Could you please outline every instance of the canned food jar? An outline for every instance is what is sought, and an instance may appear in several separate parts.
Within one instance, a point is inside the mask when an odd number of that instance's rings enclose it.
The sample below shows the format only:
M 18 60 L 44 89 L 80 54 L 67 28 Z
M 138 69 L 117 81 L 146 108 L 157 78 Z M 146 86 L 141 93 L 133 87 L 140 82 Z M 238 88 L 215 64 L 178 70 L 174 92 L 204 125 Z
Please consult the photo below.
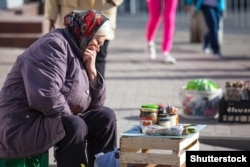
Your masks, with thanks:
M 159 119 L 162 118 L 167 118 L 168 116 L 168 114 L 164 113 L 158 113 L 158 122 L 159 124 Z
M 170 118 L 168 117 L 161 117 L 159 118 L 158 119 L 158 125 L 164 127 L 168 127 L 169 129 L 170 125 Z
M 157 118 L 158 113 L 158 109 L 143 108 L 141 108 L 140 111 L 140 118 L 143 119 L 151 119 L 153 124 L 157 124 L 157 122 L 158 116 Z
M 169 115 L 170 121 L 170 126 L 175 126 L 179 123 L 176 122 L 178 121 L 177 118 L 177 114 L 171 114 Z

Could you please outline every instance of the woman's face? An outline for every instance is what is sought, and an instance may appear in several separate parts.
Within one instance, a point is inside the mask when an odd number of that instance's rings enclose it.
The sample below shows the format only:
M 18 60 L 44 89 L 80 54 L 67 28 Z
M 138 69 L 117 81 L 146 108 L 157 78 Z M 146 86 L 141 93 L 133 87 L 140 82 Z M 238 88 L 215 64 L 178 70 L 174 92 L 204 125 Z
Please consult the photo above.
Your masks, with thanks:
M 94 36 L 92 40 L 88 43 L 87 48 L 97 52 L 99 52 L 100 48 L 100 46 L 102 46 L 105 40 L 106 36 Z

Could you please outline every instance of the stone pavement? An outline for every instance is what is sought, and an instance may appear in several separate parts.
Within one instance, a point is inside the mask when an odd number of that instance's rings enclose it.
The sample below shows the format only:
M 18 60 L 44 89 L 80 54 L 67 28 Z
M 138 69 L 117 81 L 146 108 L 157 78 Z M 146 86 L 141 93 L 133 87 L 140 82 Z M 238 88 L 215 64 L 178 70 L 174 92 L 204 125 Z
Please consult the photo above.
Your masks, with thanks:
M 181 105 L 179 95 L 181 89 L 190 79 L 205 78 L 211 79 L 223 87 L 226 81 L 233 81 L 250 79 L 250 49 L 249 45 L 250 39 L 250 31 L 244 34 L 240 34 L 230 28 L 230 30 L 224 32 L 224 39 L 222 45 L 222 52 L 225 58 L 224 61 L 213 55 L 206 55 L 201 52 L 202 44 L 191 44 L 189 41 L 188 27 L 186 27 L 177 20 L 175 37 L 174 41 L 172 54 L 177 58 L 177 63 L 173 65 L 160 63 L 160 53 L 161 31 L 158 32 L 156 42 L 159 55 L 157 60 L 153 62 L 148 60 L 145 54 L 145 23 L 147 18 L 144 14 L 140 16 L 127 17 L 121 16 L 118 19 L 118 23 L 117 38 L 110 43 L 110 50 L 108 58 L 106 78 L 108 89 L 108 94 L 107 105 L 115 109 L 118 119 L 118 132 L 120 133 L 138 123 L 139 117 L 139 109 L 141 104 L 146 103 L 157 103 L 170 104 L 181 109 Z M 192 123 L 207 124 L 207 126 L 201 133 L 201 143 L 201 150 L 224 150 L 245 149 L 250 150 L 249 144 L 250 134 L 249 124 L 229 123 L 219 123 L 217 118 L 213 120 L 189 119 L 181 117 L 181 122 L 186 123 Z
M 189 37 L 188 27 L 182 24 L 177 22 L 174 43 L 172 53 L 177 58 L 177 63 L 173 65 L 165 64 L 160 61 L 160 53 L 161 31 L 158 32 L 156 42 L 159 55 L 156 61 L 149 61 L 145 55 L 145 42 L 144 37 L 145 31 L 146 15 L 140 15 L 132 16 L 120 15 L 118 19 L 117 35 L 115 40 L 110 42 L 109 53 L 107 58 L 106 77 L 108 99 L 107 97 L 106 105 L 114 109 L 117 115 L 118 135 L 118 142 L 121 133 L 139 123 L 139 113 L 140 105 L 144 103 L 157 103 L 170 104 L 180 109 L 180 123 L 187 123 L 206 124 L 207 126 L 200 134 L 200 150 L 250 150 L 250 131 L 249 124 L 231 123 L 219 123 L 217 119 L 189 119 L 181 116 L 181 104 L 179 98 L 179 94 L 182 86 L 192 79 L 203 78 L 211 79 L 223 87 L 226 81 L 247 80 L 250 76 L 250 33 L 243 34 L 224 32 L 224 39 L 222 45 L 222 53 L 226 59 L 222 60 L 212 55 L 206 55 L 201 52 L 201 44 L 190 44 Z M 17 48 L 0 48 L 0 78 L 1 86 L 17 55 L 23 51 L 23 49 Z M 53 151 L 51 148 L 50 153 L 50 165 L 55 167 L 53 156 Z

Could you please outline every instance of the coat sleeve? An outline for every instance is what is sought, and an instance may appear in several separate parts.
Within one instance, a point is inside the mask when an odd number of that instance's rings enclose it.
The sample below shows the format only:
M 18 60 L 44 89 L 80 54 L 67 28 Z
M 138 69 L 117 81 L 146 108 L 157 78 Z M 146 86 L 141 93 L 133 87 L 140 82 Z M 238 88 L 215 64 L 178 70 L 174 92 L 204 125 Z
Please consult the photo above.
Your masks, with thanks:
M 57 17 L 59 14 L 60 9 L 59 0 L 45 0 L 44 13 L 45 18 L 47 19 L 56 21 Z
M 95 87 L 90 83 L 90 90 L 92 97 L 91 103 L 90 104 L 88 110 L 95 109 L 99 108 L 99 107 L 103 106 L 106 99 L 106 86 L 103 78 L 99 72 L 98 73 L 98 85 L 99 86 Z
M 64 114 L 71 114 L 70 109 L 64 96 L 60 91 L 65 80 L 67 65 L 66 48 L 62 42 L 48 41 L 45 39 L 40 46 L 33 46 L 27 54 L 30 54 L 24 58 L 20 64 L 21 70 L 28 100 L 30 107 L 42 112 L 46 116 L 56 116 Z

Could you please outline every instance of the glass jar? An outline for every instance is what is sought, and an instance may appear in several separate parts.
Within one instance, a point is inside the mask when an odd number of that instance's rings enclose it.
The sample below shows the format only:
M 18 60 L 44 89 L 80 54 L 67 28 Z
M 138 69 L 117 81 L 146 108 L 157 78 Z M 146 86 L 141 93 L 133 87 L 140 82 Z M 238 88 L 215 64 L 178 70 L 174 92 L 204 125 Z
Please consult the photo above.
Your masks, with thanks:
M 141 108 L 140 111 L 140 117 L 141 119 L 145 119 L 150 120 L 148 119 L 152 120 L 153 125 L 154 124 L 157 124 L 158 114 L 158 109 L 143 108 Z
M 164 112 L 164 108 L 163 104 L 159 104 L 158 107 L 158 115 L 161 114 L 165 113 Z
M 169 117 L 161 117 L 159 118 L 158 119 L 158 125 L 160 125 L 160 126 L 169 128 L 170 126 L 170 121 Z
M 170 122 L 170 126 L 176 126 L 178 124 L 177 121 L 177 114 L 169 114 Z

